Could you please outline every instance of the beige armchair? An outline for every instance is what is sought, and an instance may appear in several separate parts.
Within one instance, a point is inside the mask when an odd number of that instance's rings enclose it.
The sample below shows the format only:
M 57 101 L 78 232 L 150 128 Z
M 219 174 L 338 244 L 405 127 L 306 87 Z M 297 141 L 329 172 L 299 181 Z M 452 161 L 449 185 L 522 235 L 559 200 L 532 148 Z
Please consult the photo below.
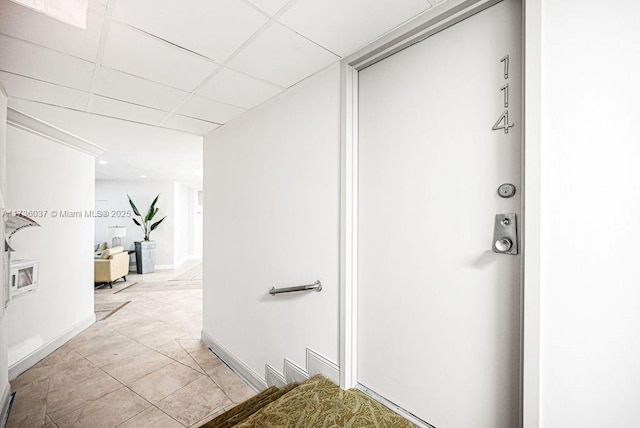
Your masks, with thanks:
M 127 251 L 124 251 L 124 247 L 115 247 L 113 248 L 107 249 L 102 252 L 99 259 L 95 259 L 94 268 L 94 282 L 96 285 L 101 284 L 109 284 L 110 288 L 112 288 L 112 283 L 116 281 L 117 279 L 122 278 L 126 281 L 126 276 L 129 271 L 129 255 Z

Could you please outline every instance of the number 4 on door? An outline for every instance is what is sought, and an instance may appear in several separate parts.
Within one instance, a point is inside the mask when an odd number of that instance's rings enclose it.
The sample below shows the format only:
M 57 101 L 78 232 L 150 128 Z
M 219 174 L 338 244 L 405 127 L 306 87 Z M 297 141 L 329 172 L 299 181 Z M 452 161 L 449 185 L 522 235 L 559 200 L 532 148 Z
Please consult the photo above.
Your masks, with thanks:
M 492 130 L 498 130 L 503 129 L 505 133 L 509 133 L 509 128 L 513 127 L 514 125 L 513 123 L 509 123 L 508 114 L 508 110 L 505 110 L 495 123 L 492 128 Z

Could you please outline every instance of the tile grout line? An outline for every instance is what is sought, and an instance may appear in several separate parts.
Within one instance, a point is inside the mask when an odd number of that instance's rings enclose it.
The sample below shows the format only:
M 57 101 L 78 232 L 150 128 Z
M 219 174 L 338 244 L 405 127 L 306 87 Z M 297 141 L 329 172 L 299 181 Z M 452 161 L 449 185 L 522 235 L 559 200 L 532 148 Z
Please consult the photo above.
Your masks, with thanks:
M 232 403 L 237 404 L 229 395 L 225 390 L 209 373 L 209 372 L 200 366 L 200 365 L 196 360 L 196 364 L 198 364 L 203 370 L 205 374 L 220 390 Z M 215 358 L 219 359 L 216 355 L 212 353 L 215 357 Z M 184 350 L 191 355 L 186 349 Z M 195 360 L 192 356 L 191 358 L 195 361 Z M 178 342 L 181 346 L 183 345 Z M 220 362 L 224 364 L 222 361 Z
M 184 330 L 177 325 L 190 325 L 188 319 L 182 319 L 179 313 L 188 313 L 199 317 L 203 315 L 198 311 L 192 311 L 176 306 L 177 316 L 169 319 L 160 319 L 142 314 L 143 318 L 166 326 L 182 334 L 163 343 L 150 345 L 139 342 L 144 337 L 132 338 L 125 334 L 127 323 L 135 322 L 136 317 L 130 320 L 125 319 L 132 314 L 129 305 L 102 324 L 95 324 L 91 333 L 80 337 L 80 341 L 70 345 L 64 344 L 62 350 L 63 361 L 57 361 L 44 365 L 49 370 L 38 374 L 47 380 L 46 398 L 52 393 L 50 381 L 52 375 L 60 372 L 63 366 L 73 369 L 76 364 L 85 365 L 92 370 L 98 369 L 91 377 L 99 377 L 98 372 L 115 381 L 114 389 L 62 413 L 59 419 L 75 412 L 82 413 L 85 408 L 94 404 L 108 395 L 125 388 L 135 397 L 139 398 L 149 406 L 116 425 L 120 426 L 148 410 L 155 409 L 176 422 L 180 426 L 185 426 L 180 421 L 132 389 L 131 384 L 172 364 L 177 363 L 184 368 L 197 373 L 197 378 L 163 398 L 159 402 L 200 380 L 204 377 L 222 393 L 221 397 L 230 404 L 214 408 L 191 426 L 197 426 L 237 404 L 229 395 L 222 386 L 196 359 L 184 346 L 189 340 L 203 346 L 202 341 L 187 331 L 191 328 Z M 104 346 L 97 342 L 101 339 L 111 339 L 116 345 L 122 344 L 126 350 L 126 343 L 137 343 L 144 350 L 152 351 L 166 358 L 168 363 L 126 385 L 103 368 L 116 363 L 110 355 L 118 355 L 119 351 L 106 355 L 105 364 L 98 365 L 87 357 L 93 354 L 108 353 L 112 347 L 111 343 Z M 142 303 L 146 311 L 155 312 L 164 305 L 171 306 L 172 302 L 167 303 L 140 292 L 139 296 L 131 295 L 131 303 Z M 182 356 L 170 356 L 157 349 L 169 344 L 177 345 L 175 349 L 187 356 L 187 360 Z M 59 425 L 49 414 L 49 408 L 45 398 L 44 420 L 50 419 L 52 426 Z M 179 290 L 188 292 L 180 295 L 185 298 L 197 297 L 188 290 Z M 22 388 L 41 380 L 37 378 L 26 384 Z M 192 367 L 177 359 L 181 358 L 188 363 L 196 363 Z M 125 317 L 123 322 L 118 322 L 117 317 Z M 104 293 L 106 298 L 116 293 Z M 65 391 L 63 385 L 56 391 Z M 119 327 L 110 325 L 114 320 Z M 64 361 L 68 356 L 72 357 L 71 361 Z M 99 345 L 92 349 L 91 343 Z M 126 362 L 133 357 L 125 357 Z M 167 354 L 172 352 L 167 350 Z
M 200 366 L 200 365 L 196 360 L 196 364 L 197 364 L 201 367 L 205 374 L 220 390 L 232 403 L 236 404 L 234 399 L 233 400 L 225 390 L 209 373 L 209 372 Z M 191 354 L 185 349 L 185 353 L 186 351 L 191 357 Z M 215 357 L 219 359 L 216 355 L 212 353 Z M 184 349 L 184 347 L 178 342 L 183 349 Z M 192 356 L 191 358 L 195 361 L 195 360 Z
M 104 397 L 109 394 L 115 391 L 115 390 L 101 395 L 95 399 L 88 402 L 83 405 L 69 410 L 60 415 L 60 417 L 66 416 L 74 412 L 84 408 L 91 404 L 96 402 Z M 81 359 L 85 360 L 88 363 L 95 368 L 101 371 L 113 379 L 121 385 L 124 386 L 123 384 L 101 368 L 96 365 L 89 360 L 83 355 L 74 350 L 72 350 L 82 357 Z M 54 422 L 57 427 L 58 423 L 49 415 L 50 419 Z

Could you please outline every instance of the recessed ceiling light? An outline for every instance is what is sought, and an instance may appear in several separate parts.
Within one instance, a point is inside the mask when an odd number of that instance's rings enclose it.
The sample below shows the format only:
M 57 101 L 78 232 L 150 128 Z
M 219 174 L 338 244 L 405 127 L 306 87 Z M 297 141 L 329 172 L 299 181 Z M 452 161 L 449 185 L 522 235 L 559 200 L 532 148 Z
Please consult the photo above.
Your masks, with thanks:
M 140 175 L 140 178 L 147 178 L 147 176 L 145 175 Z
M 98 163 L 102 165 L 104 165 L 108 164 L 108 161 L 104 160 L 99 160 Z

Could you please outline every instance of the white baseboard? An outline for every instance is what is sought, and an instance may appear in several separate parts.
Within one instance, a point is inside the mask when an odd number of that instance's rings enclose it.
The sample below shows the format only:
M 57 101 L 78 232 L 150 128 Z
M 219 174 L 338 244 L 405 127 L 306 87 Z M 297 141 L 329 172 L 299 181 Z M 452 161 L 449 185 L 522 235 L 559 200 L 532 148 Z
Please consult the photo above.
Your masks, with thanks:
M 285 357 L 283 375 L 268 364 L 265 367 L 265 377 L 267 381 L 267 385 L 280 387 L 284 384 L 294 382 L 301 383 L 318 374 L 321 374 L 335 383 L 339 385 L 339 366 L 311 349 L 306 348 L 306 368 L 302 368 L 290 360 Z
M 212 351 L 239 376 L 249 384 L 252 388 L 258 392 L 267 388 L 266 382 L 254 371 L 234 355 L 218 342 L 210 336 L 203 330 L 201 333 L 201 338 L 204 343 L 209 346 Z
M 7 382 L 3 389 L 3 391 L 0 397 L 0 428 L 5 428 L 8 417 L 9 408 L 10 400 L 10 393 L 11 391 L 10 384 Z
M 33 366 L 80 333 L 95 323 L 95 313 L 90 313 L 92 314 L 79 323 L 64 332 L 57 337 L 30 353 L 13 364 L 9 368 L 9 378 L 11 381 Z
M 306 360 L 307 368 L 307 372 L 311 378 L 317 374 L 321 374 L 332 381 L 336 384 L 340 385 L 340 371 L 339 366 L 327 358 L 314 351 L 311 349 L 307 348 Z
M 267 385 L 272 386 L 276 386 L 274 387 L 280 388 L 286 385 L 287 381 L 284 376 L 280 374 L 277 370 L 268 364 L 265 364 L 265 378 Z
M 284 363 L 284 377 L 288 383 L 294 383 L 294 382 L 299 384 L 303 383 L 310 378 L 310 377 L 306 370 L 297 365 L 289 359 L 285 358 Z
M 355 388 L 363 393 L 386 407 L 414 424 L 419 428 L 435 428 L 434 426 L 423 420 L 399 406 L 378 394 L 371 390 L 361 384 L 357 384 Z

